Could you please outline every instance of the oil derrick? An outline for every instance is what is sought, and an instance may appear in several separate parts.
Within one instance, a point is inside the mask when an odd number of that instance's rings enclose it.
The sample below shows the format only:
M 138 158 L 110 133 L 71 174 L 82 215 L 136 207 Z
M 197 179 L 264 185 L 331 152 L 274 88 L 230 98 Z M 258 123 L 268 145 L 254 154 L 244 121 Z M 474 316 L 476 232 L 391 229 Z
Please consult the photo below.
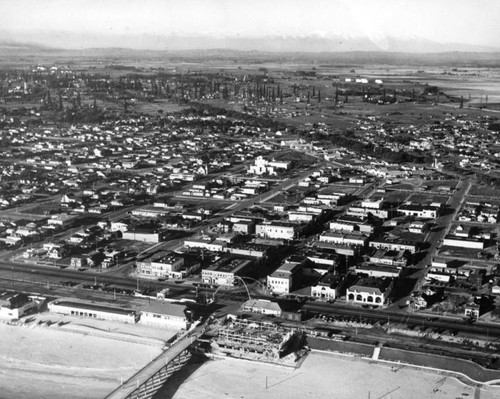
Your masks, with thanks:
M 62 95 L 60 91 L 58 93 L 59 104 L 58 109 L 61 110 L 63 109 Z

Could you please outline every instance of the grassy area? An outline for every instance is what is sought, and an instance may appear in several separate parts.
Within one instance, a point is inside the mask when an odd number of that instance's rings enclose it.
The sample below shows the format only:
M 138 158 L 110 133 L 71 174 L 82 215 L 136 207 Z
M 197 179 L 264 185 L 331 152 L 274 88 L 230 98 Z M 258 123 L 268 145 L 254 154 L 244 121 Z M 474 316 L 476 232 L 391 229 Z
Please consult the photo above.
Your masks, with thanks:
M 266 202 L 278 203 L 289 204 L 294 204 L 300 201 L 300 200 L 305 196 L 300 193 L 287 191 L 288 192 L 281 192 L 267 201 Z
M 470 189 L 468 194 L 473 196 L 492 197 L 500 197 L 500 189 L 497 189 L 486 186 L 475 184 L 473 184 Z
M 145 250 L 151 246 L 151 243 L 144 243 L 144 242 L 129 240 L 122 239 L 115 241 L 111 244 L 116 250 L 120 251 L 137 252 L 137 253 L 141 252 Z
M 478 253 L 483 252 L 481 251 L 482 250 L 469 248 L 459 247 L 443 246 L 439 252 L 439 255 L 443 255 L 445 256 L 462 258 L 473 259 L 478 259 Z
M 436 181 L 427 181 L 423 184 L 431 189 L 435 189 L 437 187 L 449 187 L 453 189 L 457 187 L 459 181 L 457 180 L 440 180 Z
M 437 195 L 421 193 L 415 193 L 410 196 L 410 200 L 414 202 L 423 203 L 427 203 L 429 204 L 433 202 L 440 202 L 445 203 L 449 200 L 449 196 L 441 195 Z
M 189 106 L 183 105 L 179 105 L 175 103 L 170 102 L 167 100 L 156 100 L 155 102 L 141 103 L 134 105 L 130 105 L 129 108 L 131 110 L 152 115 L 157 115 L 160 111 L 164 114 L 172 113 L 180 111 L 184 109 L 189 108 Z
M 405 201 L 407 198 L 409 194 L 407 192 L 395 191 L 388 191 L 385 193 L 377 193 L 371 198 L 375 199 L 380 198 L 384 198 L 385 202 L 389 203 L 393 203 L 397 204 Z

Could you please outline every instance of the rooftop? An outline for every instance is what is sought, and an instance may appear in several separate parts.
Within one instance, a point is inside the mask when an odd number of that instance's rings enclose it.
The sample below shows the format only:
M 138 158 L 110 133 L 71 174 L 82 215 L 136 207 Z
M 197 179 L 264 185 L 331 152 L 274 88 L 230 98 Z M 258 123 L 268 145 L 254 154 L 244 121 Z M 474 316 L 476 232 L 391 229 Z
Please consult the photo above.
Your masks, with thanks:
M 107 313 L 111 313 L 123 315 L 135 315 L 137 311 L 130 309 L 122 308 L 103 305 L 89 302 L 67 299 L 60 300 L 56 300 L 51 303 L 61 306 L 71 307 L 76 309 L 87 310 L 92 310 Z

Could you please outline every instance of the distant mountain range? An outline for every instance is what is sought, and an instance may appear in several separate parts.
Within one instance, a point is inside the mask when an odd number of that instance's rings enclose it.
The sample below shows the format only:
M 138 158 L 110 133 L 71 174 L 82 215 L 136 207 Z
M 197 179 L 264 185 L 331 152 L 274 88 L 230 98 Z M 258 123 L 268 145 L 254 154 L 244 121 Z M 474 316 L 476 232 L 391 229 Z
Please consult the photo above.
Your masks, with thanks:
M 313 35 L 303 36 L 268 36 L 255 38 L 251 37 L 229 37 L 209 35 L 177 35 L 173 34 L 167 36 L 143 34 L 133 35 L 109 35 L 85 34 L 70 32 L 36 32 L 26 33 L 21 37 L 13 37 L 12 33 L 0 31 L 0 37 L 5 38 L 0 44 L 0 49 L 5 47 L 25 49 L 41 46 L 46 50 L 50 48 L 71 50 L 82 49 L 116 47 L 140 50 L 170 51 L 187 50 L 202 50 L 217 49 L 247 51 L 276 52 L 347 52 L 354 51 L 420 53 L 467 52 L 500 52 L 500 47 L 496 48 L 456 43 L 442 43 L 416 37 L 398 38 L 387 36 L 362 36 L 358 37 Z
M 62 59 L 89 57 L 114 62 L 125 63 L 132 59 L 136 61 L 148 58 L 162 60 L 166 59 L 191 62 L 228 59 L 249 63 L 278 62 L 289 60 L 315 61 L 319 63 L 340 65 L 338 63 L 355 64 L 406 65 L 438 65 L 488 67 L 500 67 L 500 49 L 487 47 L 458 44 L 444 44 L 422 39 L 413 38 L 397 39 L 388 37 L 356 38 L 310 36 L 302 37 L 232 38 L 205 36 L 153 36 L 149 35 L 121 37 L 119 41 L 115 36 L 96 37 L 87 35 L 83 41 L 81 36 L 73 33 L 52 35 L 43 34 L 36 38 L 24 37 L 25 41 L 5 38 L 0 31 L 0 57 L 6 60 L 13 57 L 21 58 L 35 62 L 43 57 L 64 60 Z

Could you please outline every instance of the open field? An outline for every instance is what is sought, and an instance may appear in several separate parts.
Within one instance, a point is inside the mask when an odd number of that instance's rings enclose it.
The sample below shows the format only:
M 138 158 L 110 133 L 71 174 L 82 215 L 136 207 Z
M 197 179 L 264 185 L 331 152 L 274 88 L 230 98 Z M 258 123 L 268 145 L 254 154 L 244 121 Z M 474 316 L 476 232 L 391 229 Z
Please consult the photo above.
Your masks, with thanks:
M 121 379 L 125 380 L 161 353 L 161 346 L 155 346 L 115 340 L 82 333 L 75 333 L 58 330 L 58 326 L 47 328 L 33 325 L 23 326 L 16 326 L 0 323 L 0 398 L 17 399 L 36 398 L 40 399 L 93 398 L 102 398 L 120 384 Z
M 390 399 L 401 398 L 409 399 L 475 397 L 485 399 L 497 397 L 500 393 L 500 387 L 484 386 L 477 388 L 466 385 L 454 378 L 439 374 L 433 371 L 419 370 L 401 365 L 372 362 L 353 357 L 320 352 L 311 352 L 299 369 L 287 368 L 278 366 L 228 358 L 210 361 L 200 366 L 196 365 L 174 377 L 172 383 L 157 394 L 154 399 L 172 398 L 179 399 L 204 397 L 208 399 L 225 397 L 242 399 L 257 398 L 261 399 L 270 398 L 296 399 L 329 397 L 341 399 L 370 397 Z
M 469 194 L 470 196 L 491 197 L 496 198 L 500 197 L 500 190 L 498 189 L 493 188 L 485 186 L 474 184 L 473 184 L 470 189 Z

